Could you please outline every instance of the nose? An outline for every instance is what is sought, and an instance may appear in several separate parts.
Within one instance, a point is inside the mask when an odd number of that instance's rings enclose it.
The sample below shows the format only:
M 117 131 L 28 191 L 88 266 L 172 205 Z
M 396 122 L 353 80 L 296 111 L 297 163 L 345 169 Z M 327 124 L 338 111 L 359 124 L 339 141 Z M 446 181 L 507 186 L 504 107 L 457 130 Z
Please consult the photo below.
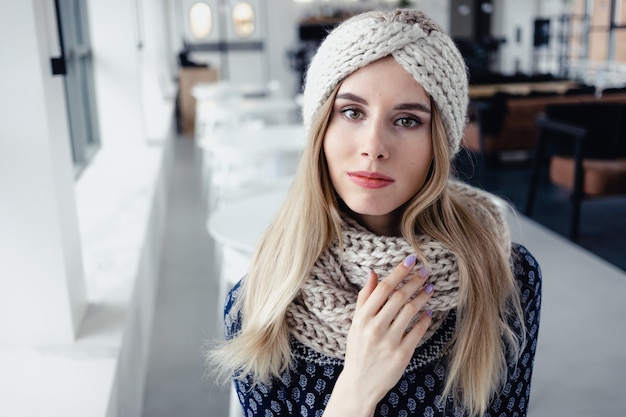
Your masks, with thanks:
M 373 160 L 384 160 L 389 158 L 389 148 L 386 138 L 387 140 L 387 133 L 383 123 L 373 120 L 364 127 L 363 138 L 361 146 L 361 156 Z

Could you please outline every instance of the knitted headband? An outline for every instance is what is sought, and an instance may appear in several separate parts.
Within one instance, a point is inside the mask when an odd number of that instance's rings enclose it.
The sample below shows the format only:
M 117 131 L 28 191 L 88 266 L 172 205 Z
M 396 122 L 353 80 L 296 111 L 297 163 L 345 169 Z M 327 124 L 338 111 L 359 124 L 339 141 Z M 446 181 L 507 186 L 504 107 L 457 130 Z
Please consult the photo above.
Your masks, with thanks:
M 303 102 L 303 118 L 306 131 L 310 129 L 314 117 L 333 90 L 343 79 L 358 69 L 386 56 L 391 55 L 424 89 L 432 98 L 439 110 L 448 139 L 451 156 L 458 151 L 466 120 L 466 113 L 468 101 L 468 82 L 465 63 L 459 51 L 450 37 L 442 32 L 434 22 L 420 11 L 407 9 L 392 11 L 372 11 L 355 16 L 345 21 L 335 28 L 324 40 L 313 58 L 307 73 Z

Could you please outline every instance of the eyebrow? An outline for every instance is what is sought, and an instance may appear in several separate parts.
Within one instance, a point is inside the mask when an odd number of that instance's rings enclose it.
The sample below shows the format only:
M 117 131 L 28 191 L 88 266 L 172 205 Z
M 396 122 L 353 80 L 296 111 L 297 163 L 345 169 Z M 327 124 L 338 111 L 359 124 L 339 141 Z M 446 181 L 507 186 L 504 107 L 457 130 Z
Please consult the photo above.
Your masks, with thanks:
M 424 112 L 431 113 L 430 107 L 422 103 L 402 103 L 395 106 L 394 107 L 395 110 L 411 110 Z M 341 93 L 336 96 L 336 99 L 343 99 L 353 101 L 365 105 L 369 104 L 365 99 L 352 93 Z

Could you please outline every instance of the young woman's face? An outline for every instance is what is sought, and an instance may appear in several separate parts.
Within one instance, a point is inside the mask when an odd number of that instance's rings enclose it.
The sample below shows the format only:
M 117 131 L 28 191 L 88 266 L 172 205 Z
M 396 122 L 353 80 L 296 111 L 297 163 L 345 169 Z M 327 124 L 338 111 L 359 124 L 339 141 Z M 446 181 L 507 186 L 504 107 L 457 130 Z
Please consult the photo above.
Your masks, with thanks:
M 323 146 L 332 184 L 341 199 L 355 215 L 356 219 L 371 231 L 381 234 L 392 235 L 399 233 L 399 208 L 420 190 L 426 180 L 433 156 L 430 100 L 424 89 L 390 56 L 359 69 L 344 80 L 338 91 L 325 137 Z

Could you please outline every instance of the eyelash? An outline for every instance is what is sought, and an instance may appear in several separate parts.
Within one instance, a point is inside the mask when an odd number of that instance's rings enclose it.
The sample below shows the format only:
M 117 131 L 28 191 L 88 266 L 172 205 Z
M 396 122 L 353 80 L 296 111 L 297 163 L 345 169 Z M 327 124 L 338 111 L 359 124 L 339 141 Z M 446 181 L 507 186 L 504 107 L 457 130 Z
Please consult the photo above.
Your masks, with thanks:
M 395 125 L 406 128 L 415 128 L 424 124 L 419 118 L 413 117 L 399 117 L 394 123 Z M 358 120 L 363 116 L 363 112 L 358 109 L 354 108 L 347 108 L 339 110 L 343 115 L 350 120 Z M 410 127 L 402 124 L 410 121 L 411 124 Z M 358 116 L 356 117 L 351 117 L 350 114 L 353 116 Z

